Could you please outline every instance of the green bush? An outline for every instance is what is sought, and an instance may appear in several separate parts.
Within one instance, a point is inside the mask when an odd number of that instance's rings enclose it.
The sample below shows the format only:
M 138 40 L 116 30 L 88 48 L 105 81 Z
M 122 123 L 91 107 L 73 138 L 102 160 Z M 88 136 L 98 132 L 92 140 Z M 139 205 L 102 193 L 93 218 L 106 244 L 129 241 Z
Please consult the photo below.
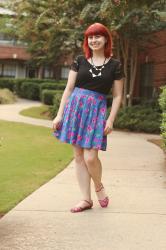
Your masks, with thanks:
M 56 96 L 57 94 L 61 94 L 62 96 L 63 91 L 61 90 L 49 90 L 45 89 L 47 90 L 43 90 L 41 95 L 41 99 L 42 103 L 46 104 L 47 105 L 53 105 L 54 99 L 55 101 L 54 96 Z
M 28 82 L 32 82 L 39 83 L 39 84 L 44 81 L 42 80 L 37 79 L 23 78 L 16 79 L 14 78 L 0 78 L 0 88 L 6 88 L 10 89 L 10 90 L 15 92 L 18 96 L 23 97 L 24 95 L 24 93 L 22 93 L 22 89 L 21 87 L 23 83 Z
M 39 85 L 38 83 L 30 82 L 23 82 L 21 85 L 21 89 L 20 87 L 21 93 L 21 97 L 22 97 L 32 100 L 40 100 L 39 93 Z
M 21 86 L 26 83 L 27 83 L 27 87 L 29 83 L 31 86 L 34 82 L 34 84 L 39 87 L 37 87 L 35 88 L 39 88 L 40 84 L 41 84 L 46 80 L 40 79 L 34 79 L 27 78 L 23 79 L 16 79 L 14 80 L 15 84 L 15 92 L 16 92 L 18 96 L 29 99 L 33 99 L 32 98 L 28 98 L 28 97 L 24 92 L 24 87 Z M 39 99 L 39 94 L 37 99 L 38 101 Z M 34 100 L 36 100 L 35 98 Z
M 54 83 L 41 83 L 40 86 L 40 96 L 42 99 L 42 92 L 44 89 L 51 90 L 64 90 L 65 89 L 65 85 L 64 84 Z
M 163 112 L 164 110 L 166 113 L 166 86 L 162 87 L 161 88 L 161 93 L 159 97 L 159 104 Z
M 163 148 L 166 149 L 166 86 L 162 87 L 161 88 L 162 91 L 159 97 L 159 104 L 162 110 L 162 120 L 160 128 L 161 128 L 161 135 L 163 139 Z
M 152 107 L 149 105 L 133 105 L 135 106 L 119 108 L 120 109 L 114 122 L 114 128 L 127 129 L 131 131 L 136 131 L 150 133 L 160 133 L 161 112 L 158 108 L 156 105 L 156 107 Z M 107 116 L 108 116 L 110 112 L 110 107 L 108 110 Z
M 28 83 L 32 84 L 33 83 L 38 84 L 38 87 L 36 86 L 37 89 L 39 86 L 39 93 L 38 98 L 33 100 L 38 100 L 42 98 L 42 94 L 41 94 L 43 89 L 61 89 L 63 90 L 65 88 L 64 81 L 58 81 L 58 82 L 54 80 L 42 79 L 33 79 L 27 78 L 25 79 L 15 79 L 15 92 L 16 92 L 18 96 L 30 99 L 26 96 L 25 95 L 22 86 L 23 83 Z M 56 86 L 58 87 L 53 87 Z
M 4 78 L 0 78 L 0 88 L 6 88 L 12 91 L 14 91 L 15 84 L 14 83 L 13 79 Z
M 40 85 L 44 83 L 45 85 L 47 80 L 43 79 L 32 79 L 26 78 L 28 79 L 16 79 L 15 82 L 15 92 L 16 92 L 18 96 L 29 99 L 38 100 L 40 100 Z M 32 91 L 32 93 L 29 92 Z M 29 91 L 28 89 L 29 87 Z
M 3 88 L 5 89 L 0 89 L 0 104 L 11 104 L 15 102 L 16 100 L 16 96 L 12 93 L 14 92 L 12 92 L 8 89 L 7 89 Z
M 112 94 L 108 94 L 106 97 L 107 103 L 107 107 L 110 107 L 112 105 L 112 101 L 113 99 Z
M 54 96 L 53 102 L 53 106 L 49 106 L 51 107 L 49 109 L 50 113 L 52 119 L 55 118 L 55 117 L 57 114 L 60 104 L 63 92 L 61 94 L 60 92 L 58 93 Z
M 20 97 L 24 97 L 22 95 L 21 86 L 23 82 L 23 80 L 25 81 L 25 79 L 19 79 L 15 79 L 13 80 L 14 86 L 14 90 L 16 94 Z
M 12 91 L 13 91 L 20 97 L 29 98 L 25 96 L 24 89 L 22 86 L 23 83 L 30 83 L 30 84 L 34 83 L 39 85 L 40 87 L 42 84 L 43 88 L 40 89 L 59 89 L 63 90 L 64 89 L 66 84 L 66 80 L 57 80 L 59 81 L 52 79 L 45 79 L 27 78 L 21 78 L 17 79 L 13 78 L 0 78 L 0 88 L 7 88 Z M 57 87 L 52 87 L 55 86 Z

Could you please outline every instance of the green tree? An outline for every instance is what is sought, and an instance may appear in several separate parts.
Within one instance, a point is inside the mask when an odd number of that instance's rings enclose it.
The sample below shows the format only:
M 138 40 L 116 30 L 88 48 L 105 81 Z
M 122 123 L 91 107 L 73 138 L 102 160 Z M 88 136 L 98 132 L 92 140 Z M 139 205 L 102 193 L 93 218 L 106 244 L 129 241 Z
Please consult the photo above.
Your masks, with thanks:
M 165 1 L 161 0 L 156 1 L 150 0 L 139 0 L 141 1 L 133 0 L 132 1 L 126 0 L 105 0 L 98 4 L 91 3 L 86 5 L 81 14 L 82 22 L 87 23 L 91 23 L 99 21 L 108 26 L 112 32 L 114 39 L 114 51 L 116 55 L 119 59 L 123 60 L 124 67 L 124 71 L 126 76 L 124 84 L 124 88 L 123 103 L 124 106 L 128 105 L 131 106 L 133 97 L 134 83 L 135 83 L 138 58 L 138 51 L 145 49 L 148 42 L 155 42 L 155 35 L 152 40 L 151 33 L 162 29 L 165 27 L 165 23 L 162 19 L 160 14 L 165 8 Z
M 13 20 L 13 24 L 17 27 L 16 30 L 16 34 L 19 38 L 19 39 L 28 43 L 28 50 L 32 55 L 32 62 L 36 64 L 40 68 L 39 73 L 39 77 L 42 78 L 43 68 L 46 65 L 58 65 L 62 56 L 64 56 L 72 52 L 75 54 L 80 48 L 80 30 L 81 26 L 79 22 L 79 17 L 78 13 L 82 10 L 86 1 L 79 1 L 81 0 L 71 1 L 43 0 L 42 1 L 36 0 L 14 0 L 9 4 L 9 8 L 13 10 L 17 14 Z

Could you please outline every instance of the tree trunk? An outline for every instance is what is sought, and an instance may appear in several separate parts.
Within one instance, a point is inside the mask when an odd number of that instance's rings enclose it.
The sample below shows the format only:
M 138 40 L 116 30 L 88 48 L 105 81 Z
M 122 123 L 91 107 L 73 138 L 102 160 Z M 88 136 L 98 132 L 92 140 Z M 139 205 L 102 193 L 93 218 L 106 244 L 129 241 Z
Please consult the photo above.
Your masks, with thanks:
M 38 79 L 43 79 L 44 77 L 44 66 L 42 65 L 40 65 L 38 71 Z
M 130 74 L 129 91 L 129 95 L 128 106 L 132 106 L 133 94 L 135 84 L 136 76 L 137 67 L 138 53 L 138 47 L 136 43 L 132 43 L 131 51 L 130 64 Z
M 116 40 L 117 44 L 116 49 L 116 58 L 120 60 L 121 58 L 121 53 L 120 42 L 117 38 L 117 42 Z
M 124 83 L 123 95 L 122 102 L 123 107 L 125 107 L 127 104 L 127 98 L 126 100 L 127 96 L 128 86 L 127 87 L 128 79 L 128 69 L 127 71 L 128 65 L 129 49 L 129 40 L 124 38 L 124 37 L 121 36 L 120 39 L 120 45 L 124 61 L 124 72 L 125 76 Z

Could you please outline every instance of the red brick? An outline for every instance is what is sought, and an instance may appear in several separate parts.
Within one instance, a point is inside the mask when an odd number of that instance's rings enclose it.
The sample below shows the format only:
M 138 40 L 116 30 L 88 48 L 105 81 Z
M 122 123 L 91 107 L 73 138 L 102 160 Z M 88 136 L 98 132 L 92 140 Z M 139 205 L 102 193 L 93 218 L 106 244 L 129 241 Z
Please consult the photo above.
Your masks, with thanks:
M 7 46 L 2 46 L 1 44 L 0 49 L 0 59 L 12 59 L 25 60 L 25 61 L 30 59 L 31 58 L 30 54 L 25 50 L 27 49 L 23 47 Z M 13 56 L 16 55 L 16 58 Z

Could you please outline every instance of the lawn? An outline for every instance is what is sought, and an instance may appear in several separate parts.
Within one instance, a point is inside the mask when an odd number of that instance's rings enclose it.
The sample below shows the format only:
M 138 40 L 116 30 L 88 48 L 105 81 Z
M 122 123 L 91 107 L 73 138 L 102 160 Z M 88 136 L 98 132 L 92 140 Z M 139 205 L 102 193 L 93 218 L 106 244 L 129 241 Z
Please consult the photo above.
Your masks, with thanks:
M 38 107 L 33 107 L 26 109 L 22 110 L 20 113 L 21 115 L 35 118 L 44 119 L 51 120 L 49 112 L 49 106 L 47 105 L 42 105 Z
M 36 126 L 19 123 L 0 121 L 0 215 L 1 215 L 7 212 L 27 196 L 35 190 L 55 176 L 66 167 L 73 157 L 71 145 L 62 143 L 53 137 L 51 129 L 39 126 Z

